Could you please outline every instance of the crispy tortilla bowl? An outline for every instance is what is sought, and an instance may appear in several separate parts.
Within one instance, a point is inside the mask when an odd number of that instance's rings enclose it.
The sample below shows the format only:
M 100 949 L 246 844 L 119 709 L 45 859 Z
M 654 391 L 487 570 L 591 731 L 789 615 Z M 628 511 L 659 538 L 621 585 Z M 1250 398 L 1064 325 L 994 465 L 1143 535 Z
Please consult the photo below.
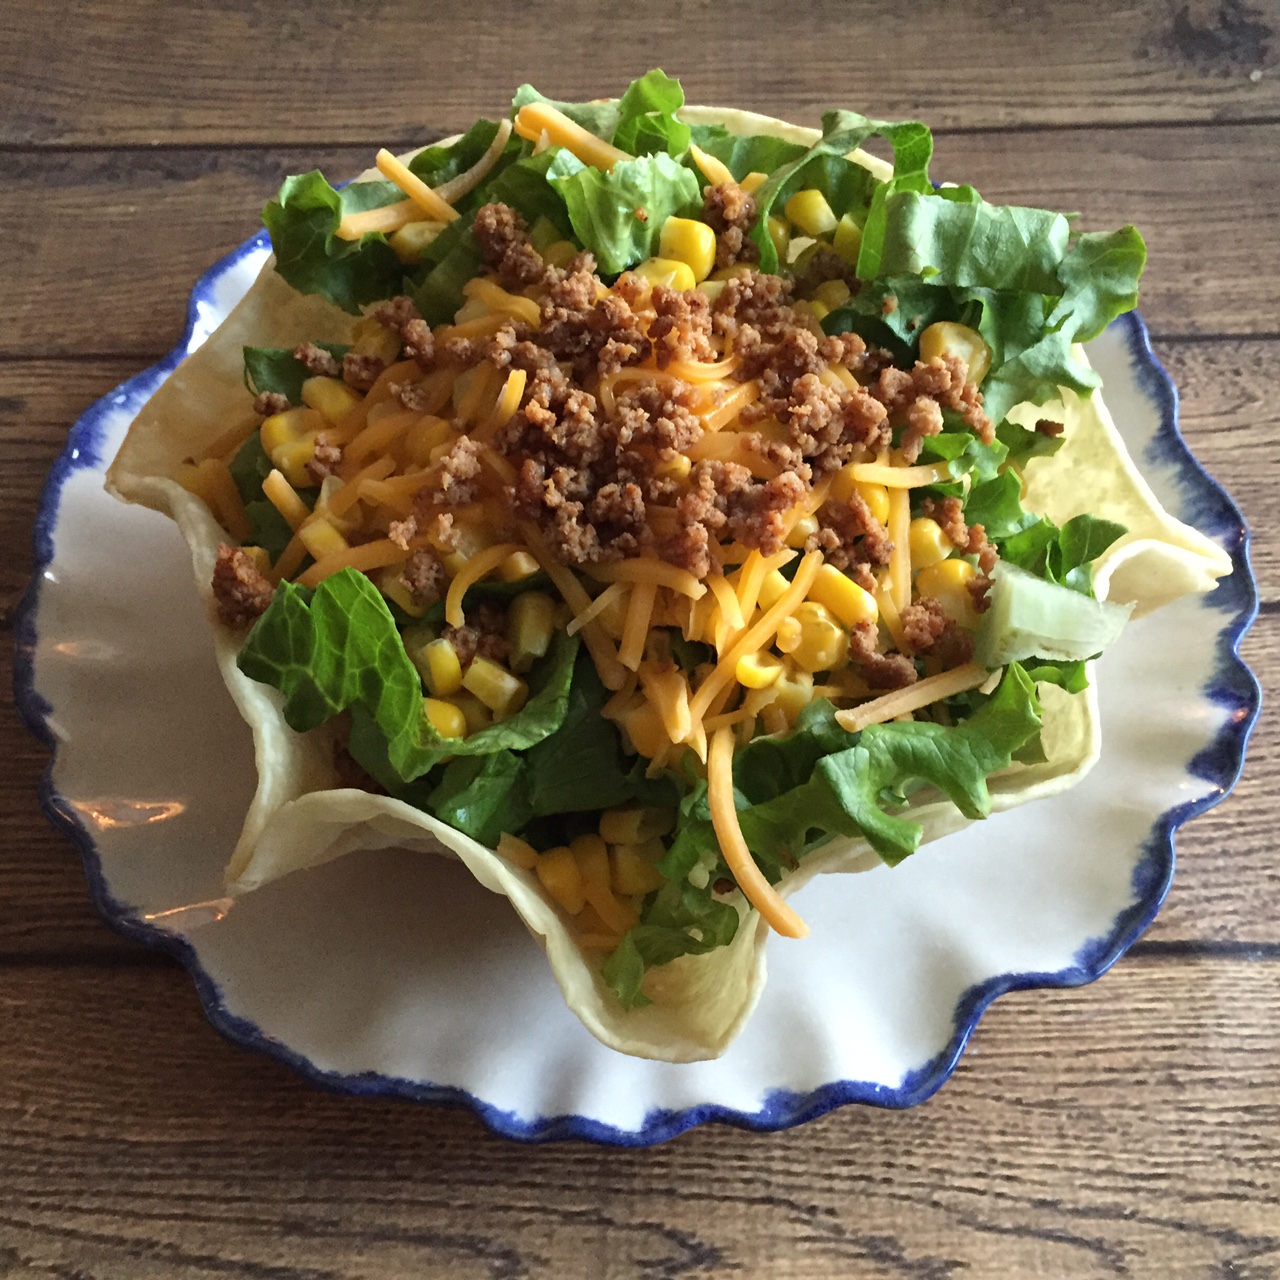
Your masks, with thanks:
M 204 501 L 173 478 L 184 464 L 225 453 L 228 433 L 253 420 L 252 399 L 243 379 L 243 347 L 291 348 L 306 342 L 350 343 L 357 318 L 320 297 L 299 295 L 268 262 L 249 292 L 203 346 L 182 363 L 138 415 L 108 475 L 108 487 L 117 497 L 161 511 L 176 522 L 191 551 L 194 582 L 208 609 L 221 674 L 254 739 L 259 785 L 227 867 L 227 893 L 237 897 L 288 875 L 361 850 L 397 846 L 458 858 L 484 887 L 506 897 L 543 949 L 567 1004 L 592 1034 L 619 1052 L 673 1062 L 697 1061 L 721 1055 L 755 1007 L 765 980 L 769 924 L 742 894 L 731 895 L 740 920 L 732 943 L 703 954 L 682 956 L 645 975 L 646 1006 L 624 1009 L 601 975 L 602 951 L 582 945 L 580 927 L 533 870 L 399 798 L 343 784 L 335 765 L 331 724 L 296 733 L 285 720 L 283 697 L 275 690 L 246 676 L 236 664 L 245 637 L 220 623 L 211 585 L 219 548 L 229 534 Z M 1219 547 L 1165 512 L 1129 457 L 1098 392 L 1087 399 L 1065 390 L 1058 404 L 1020 407 L 1008 416 L 1029 427 L 1047 415 L 1064 423 L 1064 446 L 1053 456 L 1032 459 L 1025 468 L 1025 506 L 1060 525 L 1085 511 L 1129 530 L 1093 567 L 1097 595 L 1144 613 L 1189 592 L 1206 592 L 1231 565 Z M 1044 760 L 1010 766 L 989 780 L 993 814 L 1073 787 L 1098 758 L 1098 723 L 1092 686 L 1077 695 L 1042 684 Z M 814 850 L 774 886 L 784 899 L 820 873 L 862 871 L 879 865 L 882 859 L 864 838 L 835 837 Z M 686 106 L 684 121 L 721 125 L 733 135 L 769 134 L 809 146 L 819 132 L 736 110 Z M 923 826 L 925 840 L 936 840 L 970 821 L 941 793 L 927 788 L 914 792 L 904 816 Z M 889 168 L 867 155 L 860 161 L 882 178 Z

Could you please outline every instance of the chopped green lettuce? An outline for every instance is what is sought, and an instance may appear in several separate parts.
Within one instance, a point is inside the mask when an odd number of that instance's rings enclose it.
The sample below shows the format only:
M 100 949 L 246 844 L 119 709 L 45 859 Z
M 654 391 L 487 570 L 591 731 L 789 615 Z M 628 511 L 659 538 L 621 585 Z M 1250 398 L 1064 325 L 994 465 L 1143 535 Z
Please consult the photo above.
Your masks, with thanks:
M 237 452 L 228 468 L 240 494 L 250 526 L 249 544 L 263 547 L 274 561 L 292 541 L 293 531 L 273 503 L 264 497 L 262 484 L 274 465 L 262 447 L 259 434 L 255 431 Z M 312 506 L 316 497 L 314 489 L 298 489 L 299 496 L 308 507 Z
M 335 191 L 318 169 L 305 174 L 287 178 L 277 200 L 266 204 L 262 216 L 272 241 L 278 273 L 301 294 L 320 293 L 345 310 L 357 314 L 363 305 L 393 296 L 400 290 L 405 269 L 382 233 L 368 232 L 358 241 L 342 240 L 335 233 L 344 215 L 404 198 L 396 187 L 380 183 L 354 184 Z
M 552 734 L 566 718 L 578 639 L 559 632 L 551 651 L 530 674 L 531 697 L 521 710 L 508 719 L 459 739 L 442 738 L 424 717 L 422 680 L 408 656 L 385 600 L 365 575 L 348 568 L 326 579 L 311 593 L 289 582 L 281 583 L 269 608 L 251 630 L 237 660 L 245 675 L 279 689 L 285 697 L 284 717 L 292 729 L 306 732 L 348 709 L 352 714 L 351 752 L 358 762 L 389 789 L 416 779 L 447 757 L 482 756 L 528 747 Z
M 311 375 L 302 362 L 294 356 L 292 349 L 244 346 L 245 385 L 254 394 L 269 392 L 283 395 L 294 406 L 302 405 L 302 385 Z M 315 343 L 339 361 L 349 348 L 344 344 Z
M 984 818 L 991 808 L 987 777 L 1010 764 L 1015 755 L 1038 738 L 1043 720 L 1033 678 L 1013 663 L 994 692 L 963 722 L 952 727 L 919 721 L 873 725 L 855 735 L 840 728 L 829 700 L 815 699 L 786 736 L 758 738 L 740 750 L 734 760 L 735 804 L 748 847 L 767 879 L 776 883 L 804 853 L 837 835 L 863 836 L 888 864 L 894 865 L 917 849 L 924 833 L 920 825 L 889 810 L 902 808 L 912 787 L 931 784 L 950 798 L 967 818 Z M 705 781 L 699 781 L 682 803 L 676 838 L 660 866 L 669 882 L 649 900 L 640 920 L 605 963 L 604 977 L 626 1008 L 646 1003 L 639 986 L 647 967 L 708 950 L 708 936 L 728 935 L 716 946 L 731 940 L 737 924 L 713 908 L 732 909 L 713 898 L 715 879 L 727 873 L 710 819 Z M 688 873 L 700 865 L 711 869 L 703 888 L 691 882 Z
M 619 273 L 655 254 L 663 224 L 669 216 L 694 216 L 702 209 L 698 180 L 692 172 L 664 152 L 619 162 L 608 172 L 584 164 L 566 150 L 561 150 L 545 176 L 564 198 L 577 241 L 594 254 L 602 272 L 610 275 Z

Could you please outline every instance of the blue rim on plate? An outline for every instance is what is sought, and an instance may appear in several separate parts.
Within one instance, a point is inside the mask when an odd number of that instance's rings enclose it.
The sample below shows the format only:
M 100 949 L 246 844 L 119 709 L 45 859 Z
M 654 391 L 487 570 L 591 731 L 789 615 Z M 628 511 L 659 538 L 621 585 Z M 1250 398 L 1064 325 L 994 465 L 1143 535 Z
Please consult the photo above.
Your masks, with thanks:
M 325 1071 L 231 1010 L 189 941 L 145 922 L 110 892 L 94 840 L 53 782 L 58 742 L 48 723 L 53 710 L 33 684 L 41 580 L 54 555 L 54 537 L 63 485 L 77 469 L 100 466 L 104 418 L 128 402 L 140 406 L 191 350 L 202 306 L 211 304 L 218 280 L 250 256 L 268 247 L 263 231 L 209 268 L 192 289 L 184 335 L 174 351 L 94 404 L 76 422 L 42 492 L 34 530 L 35 570 L 16 617 L 15 693 L 17 705 L 30 730 L 54 753 L 42 777 L 39 800 L 47 817 L 78 848 L 95 905 L 114 931 L 174 957 L 190 972 L 208 1020 L 227 1040 L 282 1061 L 319 1086 L 344 1094 L 448 1104 L 470 1108 L 493 1132 L 520 1141 L 578 1140 L 625 1147 L 651 1146 L 712 1120 L 757 1132 L 791 1128 L 851 1102 L 903 1110 L 929 1099 L 950 1076 L 985 1009 L 998 996 L 1017 989 L 1080 986 L 1101 977 L 1153 921 L 1169 889 L 1175 862 L 1174 832 L 1180 825 L 1223 800 L 1237 781 L 1262 698 L 1258 682 L 1239 655 L 1239 643 L 1258 613 L 1258 594 L 1248 557 L 1249 533 L 1237 505 L 1191 454 L 1177 428 L 1177 390 L 1152 351 L 1146 326 L 1135 312 L 1118 319 L 1144 395 L 1159 410 L 1160 426 L 1149 447 L 1149 460 L 1175 469 L 1192 524 L 1225 542 L 1234 570 L 1213 591 L 1212 606 L 1227 618 L 1218 635 L 1215 676 L 1203 692 L 1228 714 L 1214 739 L 1190 761 L 1189 771 L 1213 787 L 1205 796 L 1171 807 L 1156 818 L 1132 875 L 1136 901 L 1117 918 L 1109 934 L 1086 943 L 1063 971 L 1001 974 L 969 988 L 956 1004 L 953 1037 L 944 1049 L 893 1087 L 862 1081 L 835 1081 L 810 1091 L 774 1090 L 753 1113 L 714 1104 L 649 1112 L 638 1130 L 626 1130 L 578 1115 L 526 1119 L 488 1104 L 461 1088 L 433 1085 L 371 1072 L 352 1075 Z

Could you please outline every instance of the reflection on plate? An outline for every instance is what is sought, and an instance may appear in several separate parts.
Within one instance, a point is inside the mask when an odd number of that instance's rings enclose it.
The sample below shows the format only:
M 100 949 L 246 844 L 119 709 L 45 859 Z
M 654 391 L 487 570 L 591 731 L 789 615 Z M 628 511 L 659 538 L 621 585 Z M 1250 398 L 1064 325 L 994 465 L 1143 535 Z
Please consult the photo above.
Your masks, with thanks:
M 36 530 L 37 571 L 18 622 L 17 699 L 32 729 L 57 750 L 42 796 L 49 815 L 79 846 L 97 905 L 117 930 L 176 955 L 191 972 L 209 1018 L 228 1038 L 285 1060 L 313 1079 L 346 1092 L 468 1104 L 497 1132 L 523 1139 L 572 1137 L 625 1145 L 655 1143 L 709 1119 L 765 1130 L 791 1126 L 851 1101 L 905 1108 L 930 1096 L 946 1079 L 987 1003 L 1011 988 L 1083 984 L 1101 975 L 1152 920 L 1170 883 L 1175 827 L 1220 800 L 1235 781 L 1260 697 L 1236 649 L 1257 608 L 1242 518 L 1232 502 L 1191 457 L 1176 430 L 1176 397 L 1136 315 L 1122 318 L 1089 348 L 1115 419 L 1162 504 L 1227 547 L 1236 569 L 1210 596 L 1185 600 L 1133 625 L 1099 665 L 1104 757 L 1080 788 L 1063 797 L 1001 815 L 923 849 L 897 868 L 817 880 L 796 897 L 812 938 L 770 942 L 770 982 L 749 1027 L 720 1061 L 679 1066 L 629 1059 L 602 1047 L 565 1009 L 536 946 L 503 900 L 482 890 L 457 863 L 393 849 L 345 859 L 268 887 L 228 908 L 220 876 L 254 787 L 251 740 L 219 678 L 181 537 L 163 516 L 117 503 L 102 491 L 102 475 L 137 408 L 231 308 L 266 259 L 261 235 L 215 266 L 194 289 L 186 338 L 172 356 L 105 397 L 78 421 L 43 497 Z

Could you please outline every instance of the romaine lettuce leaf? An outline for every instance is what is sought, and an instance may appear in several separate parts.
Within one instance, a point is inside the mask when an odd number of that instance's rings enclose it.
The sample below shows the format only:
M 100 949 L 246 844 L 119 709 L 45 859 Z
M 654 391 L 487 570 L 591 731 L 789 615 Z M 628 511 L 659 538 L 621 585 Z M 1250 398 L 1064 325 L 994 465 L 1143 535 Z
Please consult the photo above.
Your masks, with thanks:
M 444 766 L 439 783 L 431 790 L 423 807 L 433 815 L 485 845 L 494 847 L 503 833 L 517 833 L 525 827 L 532 815 L 526 782 L 526 771 L 521 757 L 510 750 L 503 750 L 486 757 L 465 756 L 456 758 Z M 416 795 L 402 797 L 416 803 Z
M 757 172 L 771 174 L 782 165 L 790 163 L 807 154 L 808 150 L 805 146 L 768 135 L 739 136 L 730 134 L 723 126 L 696 124 L 692 126 L 691 142 L 726 164 L 736 180 L 740 181 L 750 173 Z
M 917 358 L 920 334 L 931 324 L 941 321 L 965 322 L 976 309 L 958 300 L 950 289 L 907 276 L 864 281 L 860 289 L 822 321 L 823 330 L 830 335 L 854 331 L 870 345 L 883 347 L 891 351 L 898 362 L 909 366 Z
M 632 928 L 602 965 L 602 975 L 624 1008 L 637 1008 L 651 1003 L 640 989 L 646 968 L 665 964 L 685 954 L 704 954 L 730 943 L 736 934 L 739 919 L 737 911 L 729 904 L 715 901 L 709 888 L 699 889 L 683 880 L 669 882 L 658 890 L 647 907 L 642 922 Z
M 304 365 L 294 357 L 292 348 L 243 347 L 246 386 L 252 393 L 271 392 L 284 395 L 294 407 L 302 404 L 302 385 L 311 375 Z M 327 351 L 339 361 L 349 348 L 342 344 L 318 343 L 314 344 Z
M 658 68 L 632 82 L 619 101 L 619 120 L 611 140 L 613 145 L 632 155 L 645 155 L 663 152 L 679 157 L 688 149 L 691 128 L 675 118 L 675 114 L 684 103 L 684 94 L 679 81 L 668 77 Z
M 534 102 L 547 103 L 593 134 L 607 141 L 611 141 L 617 128 L 621 113 L 619 99 L 608 99 L 579 103 L 559 101 L 547 97 L 530 84 L 526 83 L 518 87 L 513 97 L 511 113 L 513 117 L 521 107 Z
M 877 276 L 914 275 L 939 285 L 1046 294 L 1061 293 L 1057 270 L 1068 250 L 1069 224 L 1064 215 L 1043 210 L 954 200 L 943 191 L 926 193 L 903 191 L 889 197 L 885 203 L 886 223 Z
M 1061 298 L 1047 321 L 1051 327 L 1059 326 L 1070 332 L 1072 341 L 1083 344 L 1096 337 L 1118 316 L 1136 306 L 1139 280 L 1145 267 L 1146 251 L 1142 237 L 1131 224 L 1113 233 L 1086 233 L 1079 235 L 1059 267 L 1058 276 L 1064 288 Z
M 429 270 L 414 292 L 415 303 L 428 323 L 434 325 L 450 322 L 464 301 L 463 286 L 482 271 L 483 256 L 471 233 L 474 220 L 474 208 L 472 213 L 453 222 L 429 246 L 426 258 Z M 566 236 L 571 234 L 571 225 L 562 195 L 546 180 L 548 171 L 561 153 L 560 148 L 550 148 L 537 156 L 525 156 L 511 162 L 493 179 L 482 184 L 474 204 L 475 208 L 488 201 L 502 202 L 517 210 L 530 226 L 544 216 Z
M 348 568 L 328 578 L 311 593 L 291 583 L 281 583 L 269 608 L 250 632 L 237 660 L 243 674 L 279 689 L 285 696 L 284 715 L 289 726 L 299 732 L 314 728 L 346 709 L 352 711 L 351 753 L 362 766 L 389 789 L 418 778 L 446 757 L 491 755 L 504 750 L 520 750 L 546 738 L 560 726 L 566 715 L 578 639 L 559 632 L 548 656 L 530 674 L 531 697 L 513 717 L 461 739 L 443 739 L 424 717 L 422 681 L 407 654 L 385 600 L 365 575 Z
M 594 254 L 603 274 L 617 274 L 655 254 L 663 224 L 669 216 L 696 216 L 701 208 L 700 186 L 694 174 L 664 152 L 619 162 L 608 172 L 581 163 L 569 151 L 561 150 L 547 172 L 547 181 L 562 194 L 577 241 Z
M 781 192 L 795 189 L 794 179 L 823 157 L 843 157 L 875 135 L 883 136 L 892 144 L 895 159 L 894 190 L 923 190 L 928 188 L 928 166 L 932 153 L 932 137 L 926 126 L 917 122 L 896 123 L 872 120 L 853 112 L 835 111 L 823 115 L 823 137 L 798 157 L 774 169 L 767 180 L 754 192 L 759 216 L 752 234 L 760 250 L 760 270 L 774 273 L 778 268 L 777 252 L 767 230 L 767 219 Z M 862 190 L 870 203 L 868 218 L 874 213 L 875 201 L 886 184 L 877 183 L 868 175 L 868 185 Z M 881 273 L 877 270 L 864 275 L 860 258 L 858 275 L 869 279 Z M 832 208 L 839 216 L 854 209 Z M 863 246 L 866 251 L 867 237 L 864 228 Z
M 279 274 L 301 294 L 320 293 L 344 309 L 355 314 L 364 304 L 394 296 L 400 290 L 405 269 L 382 233 L 366 233 L 358 242 L 339 239 L 335 233 L 344 215 L 404 198 L 396 187 L 383 183 L 352 184 L 336 192 L 317 169 L 306 174 L 286 178 L 277 200 L 266 204 L 262 217 L 271 238 Z
M 1070 588 L 1093 598 L 1091 563 L 1128 531 L 1123 525 L 1086 514 L 1069 519 L 1060 529 L 1045 517 L 1001 541 L 1000 558 L 1052 583 Z

